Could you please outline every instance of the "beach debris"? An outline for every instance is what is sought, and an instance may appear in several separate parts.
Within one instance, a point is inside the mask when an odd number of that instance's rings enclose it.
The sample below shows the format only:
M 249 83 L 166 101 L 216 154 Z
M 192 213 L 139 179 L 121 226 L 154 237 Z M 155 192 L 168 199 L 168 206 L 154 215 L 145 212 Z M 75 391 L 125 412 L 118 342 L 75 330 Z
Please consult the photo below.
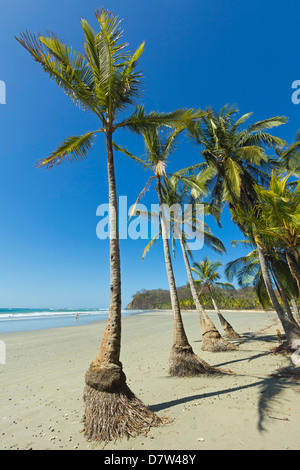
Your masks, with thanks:
M 289 418 L 285 417 L 284 418 L 276 417 L 268 415 L 270 419 L 272 419 L 284 421 L 290 421 Z
M 205 439 L 201 437 L 196 440 L 199 442 L 204 442 Z

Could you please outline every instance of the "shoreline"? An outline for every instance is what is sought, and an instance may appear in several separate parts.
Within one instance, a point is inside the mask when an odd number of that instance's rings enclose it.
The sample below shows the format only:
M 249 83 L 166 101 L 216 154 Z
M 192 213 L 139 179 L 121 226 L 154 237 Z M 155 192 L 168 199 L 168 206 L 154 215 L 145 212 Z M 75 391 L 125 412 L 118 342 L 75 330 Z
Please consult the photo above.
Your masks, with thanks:
M 159 428 L 151 428 L 147 437 L 141 436 L 106 445 L 105 450 L 201 450 L 290 449 L 299 449 L 298 426 L 300 411 L 297 383 L 290 387 L 285 383 L 278 391 L 278 380 L 271 376 L 278 368 L 287 366 L 292 361 L 282 356 L 269 355 L 269 350 L 278 344 L 276 333 L 279 324 L 275 314 L 268 312 L 265 316 L 259 313 L 229 314 L 225 317 L 242 336 L 238 350 L 221 353 L 201 352 L 201 336 L 198 318 L 194 311 L 184 311 L 184 323 L 187 335 L 195 353 L 210 364 L 232 372 L 227 375 L 215 378 L 203 376 L 183 379 L 168 376 L 168 363 L 173 337 L 171 311 L 147 313 L 123 317 L 121 358 L 128 385 L 136 395 L 162 417 L 166 417 L 169 423 Z M 85 372 L 98 351 L 106 323 L 102 320 L 93 324 L 83 325 L 44 330 L 7 333 L 0 338 L 6 343 L 7 358 L 6 365 L 0 365 L 0 374 L 2 387 L 0 395 L 0 421 L 1 449 L 102 450 L 104 444 L 87 442 L 83 436 L 81 420 L 84 412 L 83 393 Z
M 50 329 L 76 327 L 90 324 L 93 325 L 107 320 L 107 315 L 102 313 L 94 314 L 80 314 L 80 310 L 78 319 L 76 319 L 76 311 L 75 311 L 65 317 L 60 314 L 56 317 L 49 314 L 43 318 L 14 319 L 13 316 L 6 320 L 1 320 L 0 327 L 0 341 L 2 336 L 8 333 L 31 331 L 40 331 Z M 131 310 L 122 309 L 122 321 L 126 318 L 130 316 L 147 315 L 153 313 L 172 314 L 172 309 L 141 309 Z M 221 313 L 228 314 L 236 314 L 259 313 L 264 314 L 271 313 L 275 313 L 274 311 L 256 310 L 221 310 Z M 187 312 L 192 313 L 197 313 L 196 309 L 180 309 L 184 316 Z M 216 311 L 212 310 L 205 310 L 210 315 L 217 315 Z M 7 329 L 9 324 L 11 328 Z

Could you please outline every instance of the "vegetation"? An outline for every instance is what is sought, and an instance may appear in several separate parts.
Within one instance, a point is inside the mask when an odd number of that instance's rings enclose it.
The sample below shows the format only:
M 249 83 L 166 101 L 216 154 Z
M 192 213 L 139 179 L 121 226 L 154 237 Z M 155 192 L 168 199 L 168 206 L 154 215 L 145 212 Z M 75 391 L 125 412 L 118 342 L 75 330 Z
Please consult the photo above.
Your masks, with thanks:
M 287 117 L 277 116 L 247 125 L 251 112 L 238 117 L 238 108 L 225 106 L 218 112 L 210 108 L 203 110 L 183 109 L 165 113 L 152 112 L 148 114 L 138 101 L 141 93 L 141 74 L 136 67 L 145 47 L 140 45 L 134 53 L 128 52 L 118 18 L 105 10 L 97 10 L 96 15 L 99 31 L 95 32 L 86 20 L 81 21 L 84 38 L 84 51 L 80 52 L 60 41 L 54 34 L 37 36 L 23 32 L 17 40 L 75 104 L 83 110 L 92 112 L 98 121 L 96 129 L 79 136 L 69 137 L 48 157 L 37 162 L 39 167 L 50 169 L 63 162 L 86 158 L 98 134 L 102 133 L 105 137 L 110 210 L 109 218 L 110 232 L 110 307 L 104 335 L 100 347 L 85 376 L 85 411 L 83 419 L 87 439 L 107 441 L 146 432 L 150 426 L 161 424 L 161 419 L 139 400 L 128 387 L 120 359 L 121 333 L 121 287 L 117 189 L 115 179 L 114 150 L 121 152 L 152 173 L 145 188 L 140 191 L 137 203 L 153 181 L 160 208 L 160 233 L 147 245 L 143 256 L 161 235 L 169 290 L 142 291 L 137 293 L 127 308 L 171 308 L 173 313 L 173 343 L 171 352 L 169 373 L 178 377 L 220 372 L 196 356 L 188 340 L 183 323 L 182 309 L 198 309 L 204 345 L 209 330 L 216 341 L 224 340 L 209 319 L 204 309 L 216 309 L 228 339 L 234 339 L 239 337 L 218 309 L 245 309 L 274 308 L 284 329 L 286 341 L 285 347 L 288 351 L 293 341 L 300 339 L 300 327 L 295 316 L 300 295 L 300 185 L 299 181 L 300 161 L 300 132 L 290 144 L 268 132 L 287 123 Z M 201 201 L 210 215 L 221 225 L 222 210 L 227 206 L 243 237 L 241 243 L 252 248 L 247 255 L 231 262 L 226 267 L 225 272 L 231 283 L 235 277 L 241 287 L 237 289 L 222 280 L 218 271 L 222 262 L 211 263 L 208 257 L 189 265 L 192 258 L 184 231 L 176 238 L 176 219 L 171 220 L 173 232 L 172 249 L 179 240 L 187 271 L 188 285 L 177 289 L 172 259 L 172 252 L 167 235 L 167 220 L 163 205 L 175 201 L 181 205 L 187 198 L 191 202 Z M 199 161 L 170 175 L 167 171 L 168 160 L 180 135 L 186 135 L 199 149 Z M 120 128 L 143 137 L 146 155 L 138 157 L 114 141 L 115 134 Z M 213 236 L 206 224 L 201 229 L 207 247 L 212 248 L 220 254 L 225 251 L 222 241 Z M 197 223 L 192 214 L 191 223 Z
M 99 33 L 95 32 L 86 20 L 81 21 L 84 38 L 84 52 L 80 53 L 60 41 L 54 34 L 47 36 L 35 36 L 30 33 L 22 33 L 17 40 L 43 69 L 83 111 L 90 111 L 97 117 L 99 127 L 80 136 L 68 137 L 49 157 L 37 162 L 40 167 L 51 168 L 65 161 L 79 160 L 86 157 L 98 133 L 104 133 L 106 141 L 110 212 L 109 217 L 110 235 L 110 309 L 105 331 L 98 354 L 90 366 L 85 377 L 86 385 L 84 395 L 86 408 L 83 420 L 85 427 L 85 435 L 90 439 L 109 440 L 147 430 L 150 422 L 159 424 L 159 418 L 138 400 L 127 386 L 120 358 L 121 332 L 121 285 L 118 222 L 118 206 L 114 166 L 113 141 L 113 134 L 121 128 L 137 134 L 145 132 L 154 125 L 175 125 L 189 120 L 200 114 L 190 110 L 179 110 L 166 114 L 153 112 L 147 115 L 143 106 L 135 104 L 140 96 L 141 82 L 141 74 L 137 69 L 138 61 L 144 49 L 143 42 L 134 53 L 126 52 L 126 44 L 121 42 L 123 34 L 118 18 L 112 14 L 103 10 L 96 10 L 95 14 L 99 27 Z M 112 411 L 112 407 L 122 407 L 123 422 Z M 131 105 L 136 105 L 134 111 L 120 119 L 120 115 Z
M 169 219 L 167 219 L 167 223 L 170 228 L 172 240 L 173 253 L 175 256 L 175 244 L 179 241 L 185 265 L 188 280 L 192 297 L 192 303 L 194 304 L 199 316 L 202 339 L 202 344 L 201 349 L 205 351 L 226 351 L 235 349 L 238 347 L 224 340 L 212 321 L 206 313 L 197 294 L 196 284 L 193 278 L 189 256 L 192 260 L 192 253 L 190 249 L 189 237 L 194 225 L 197 229 L 198 238 L 203 238 L 204 244 L 208 246 L 218 253 L 222 253 L 226 251 L 222 242 L 212 234 L 208 226 L 197 214 L 197 210 L 196 203 L 202 200 L 205 190 L 204 186 L 200 191 L 201 182 L 206 181 L 207 177 L 212 172 L 205 170 L 197 177 L 197 197 L 189 195 L 190 187 L 185 183 L 182 187 L 182 178 L 175 174 L 169 179 L 165 177 L 161 186 L 161 200 L 165 207 L 176 208 L 175 211 L 169 211 Z M 145 253 L 157 238 L 157 234 L 147 246 L 144 251 L 143 258 Z M 195 189 L 192 185 L 191 192 L 195 195 Z M 188 205 L 189 209 L 185 209 Z M 181 305 L 179 301 L 179 309 Z
M 146 154 L 146 162 L 147 168 L 151 169 L 155 176 L 149 179 L 150 183 L 153 178 L 156 182 L 156 188 L 160 210 L 161 234 L 162 234 L 165 263 L 170 292 L 171 307 L 173 314 L 173 343 L 171 351 L 169 373 L 173 376 L 194 376 L 204 374 L 214 374 L 219 372 L 195 355 L 187 337 L 183 323 L 174 274 L 168 237 L 168 232 L 166 215 L 164 209 L 166 190 L 166 162 L 172 151 L 177 137 L 184 130 L 185 126 L 183 124 L 162 136 L 160 133 L 160 127 L 156 126 L 149 130 L 143 132 Z M 173 229 L 176 225 L 174 219 L 173 221 Z M 190 182 L 184 181 L 187 185 Z
M 212 289 L 213 285 L 217 285 L 223 289 L 228 290 L 234 289 L 233 285 L 228 283 L 220 282 L 220 275 L 217 269 L 223 264 L 220 262 L 211 262 L 207 256 L 201 263 L 195 262 L 192 269 L 194 273 L 198 276 L 197 283 L 207 287 L 214 309 L 217 313 L 220 321 L 225 333 L 225 336 L 230 339 L 237 339 L 240 337 L 220 312 L 219 308 L 214 296 Z
M 217 287 L 212 287 L 214 297 L 220 308 L 224 310 L 239 310 L 243 311 L 256 309 L 257 310 L 264 310 L 265 308 L 260 302 L 253 287 L 246 287 L 237 289 L 232 292 L 226 291 Z M 126 308 L 139 310 L 142 309 L 148 310 L 157 309 L 171 309 L 171 303 L 169 290 L 159 289 L 148 290 L 144 289 L 135 293 L 131 301 Z M 189 286 L 182 286 L 177 289 L 179 301 L 182 310 L 193 310 L 196 308 L 191 293 Z M 208 290 L 204 288 L 199 296 L 201 303 L 206 310 L 215 310 Z M 271 309 L 270 305 L 265 309 Z

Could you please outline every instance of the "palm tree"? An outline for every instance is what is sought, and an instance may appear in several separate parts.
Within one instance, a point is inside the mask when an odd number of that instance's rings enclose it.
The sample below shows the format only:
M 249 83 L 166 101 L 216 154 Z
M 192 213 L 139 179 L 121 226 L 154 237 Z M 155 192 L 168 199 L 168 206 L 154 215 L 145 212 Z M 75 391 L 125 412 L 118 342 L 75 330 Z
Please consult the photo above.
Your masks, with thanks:
M 237 339 L 241 337 L 238 334 L 224 317 L 221 313 L 215 300 L 213 294 L 212 288 L 214 285 L 220 287 L 224 289 L 235 289 L 232 284 L 228 283 L 219 282 L 220 276 L 218 269 L 223 264 L 220 262 L 211 262 L 207 255 L 204 260 L 200 262 L 194 262 L 192 270 L 198 277 L 198 282 L 206 286 L 210 295 L 214 308 L 218 315 L 220 321 L 225 333 L 225 336 L 230 339 Z
M 249 235 L 249 224 L 244 225 L 247 218 L 246 214 L 251 212 L 253 207 L 257 202 L 257 194 L 254 188 L 255 184 L 265 185 L 271 180 L 270 171 L 274 166 L 280 164 L 279 158 L 275 159 L 267 156 L 264 149 L 275 149 L 280 154 L 281 150 L 287 145 L 285 141 L 266 132 L 268 130 L 286 123 L 287 119 L 283 117 L 275 117 L 256 122 L 245 129 L 240 128 L 249 118 L 253 113 L 247 113 L 237 120 L 234 119 L 238 109 L 225 106 L 219 114 L 214 111 L 208 112 L 197 122 L 191 125 L 189 129 L 190 136 L 196 144 L 200 146 L 204 162 L 182 170 L 183 174 L 205 168 L 213 168 L 216 175 L 210 180 L 211 197 L 210 202 L 216 218 L 220 223 L 221 208 L 227 203 L 233 216 L 233 220 L 245 235 Z M 263 244 L 260 237 L 253 243 L 257 248 L 262 270 L 265 285 L 274 307 L 281 318 L 284 313 L 274 294 L 267 269 Z M 258 217 L 254 215 L 254 221 L 258 224 Z M 285 326 L 289 330 L 289 325 Z
M 215 215 L 219 221 L 222 206 L 227 202 L 230 208 L 240 205 L 252 204 L 256 199 L 256 194 L 253 187 L 256 182 L 263 184 L 269 181 L 269 171 L 275 160 L 266 155 L 264 148 L 281 148 L 287 145 L 285 141 L 266 132 L 266 130 L 282 125 L 288 120 L 284 117 L 275 117 L 256 122 L 245 129 L 241 127 L 250 117 L 252 113 L 245 114 L 236 120 L 237 108 L 225 106 L 219 113 L 208 108 L 205 115 L 189 127 L 189 134 L 191 138 L 200 148 L 204 161 L 184 170 L 195 171 L 205 168 L 210 168 L 214 170 L 214 174 L 210 182 L 211 202 Z
M 110 257 L 110 307 L 104 335 L 98 353 L 89 368 L 85 376 L 86 387 L 84 392 L 85 410 L 83 421 L 87 438 L 105 441 L 142 432 L 152 424 L 158 424 L 162 421 L 134 395 L 127 385 L 120 358 L 121 336 L 121 286 L 117 196 L 114 165 L 113 136 L 117 130 L 128 129 L 134 133 L 139 133 L 153 125 L 176 123 L 199 114 L 192 111 L 179 110 L 169 113 L 154 113 L 146 114 L 143 106 L 137 104 L 141 89 L 141 74 L 137 69 L 138 61 L 144 49 L 143 42 L 134 53 L 126 52 L 126 44 L 121 42 L 123 34 L 118 18 L 109 12 L 96 10 L 95 14 L 100 30 L 96 33 L 87 21 L 83 19 L 81 25 L 84 35 L 84 53 L 77 52 L 74 48 L 63 43 L 53 34 L 46 36 L 36 36 L 28 32 L 22 33 L 17 40 L 75 104 L 85 111 L 93 112 L 98 121 L 99 127 L 80 136 L 69 137 L 48 157 L 37 162 L 39 167 L 50 168 L 65 161 L 73 161 L 85 158 L 90 150 L 98 133 L 104 134 L 106 142 L 107 164 L 109 193 Z M 121 115 L 130 105 L 135 105 L 134 111 L 122 119 Z
M 188 280 L 194 303 L 199 316 L 202 335 L 202 344 L 201 349 L 205 351 L 209 351 L 213 352 L 237 349 L 237 347 L 223 339 L 215 326 L 206 313 L 200 301 L 192 274 L 189 258 L 193 258 L 189 249 L 188 237 L 191 231 L 196 228 L 198 236 L 203 237 L 205 245 L 210 247 L 219 253 L 226 252 L 225 248 L 222 242 L 212 234 L 208 226 L 201 220 L 197 219 L 194 208 L 197 203 L 202 200 L 201 197 L 195 198 L 189 195 L 191 187 L 187 184 L 182 184 L 182 181 L 175 174 L 170 178 L 164 178 L 161 187 L 163 203 L 170 208 L 179 208 L 179 216 L 177 221 L 175 213 L 171 213 L 171 220 L 169 222 L 172 238 L 173 253 L 175 256 L 175 241 L 179 240 L 184 261 L 187 273 Z M 205 173 L 198 176 L 197 183 L 204 185 L 207 177 Z M 143 252 L 143 257 L 153 242 L 151 240 Z M 203 186 L 202 195 L 206 194 Z M 181 218 L 184 214 L 184 220 Z
M 176 141 L 185 128 L 184 125 L 165 132 L 158 126 L 150 129 L 143 132 L 146 154 L 143 158 L 138 158 L 129 153 L 127 149 L 119 148 L 125 153 L 151 171 L 154 175 L 149 178 L 148 182 L 140 194 L 133 208 L 133 211 L 145 190 L 152 181 L 156 181 L 156 188 L 160 211 L 161 232 L 156 236 L 150 242 L 144 250 L 143 257 L 150 247 L 161 233 L 162 237 L 165 262 L 170 293 L 173 316 L 173 343 L 170 356 L 169 373 L 173 376 L 193 376 L 205 373 L 214 374 L 220 372 L 195 355 L 188 340 L 183 323 L 173 268 L 169 243 L 168 222 L 165 214 L 163 193 L 164 189 L 163 183 L 166 178 L 166 166 L 167 160 L 175 146 Z M 193 182 L 182 176 L 181 180 L 192 187 L 194 187 Z M 173 178 L 178 178 L 178 176 L 173 176 Z

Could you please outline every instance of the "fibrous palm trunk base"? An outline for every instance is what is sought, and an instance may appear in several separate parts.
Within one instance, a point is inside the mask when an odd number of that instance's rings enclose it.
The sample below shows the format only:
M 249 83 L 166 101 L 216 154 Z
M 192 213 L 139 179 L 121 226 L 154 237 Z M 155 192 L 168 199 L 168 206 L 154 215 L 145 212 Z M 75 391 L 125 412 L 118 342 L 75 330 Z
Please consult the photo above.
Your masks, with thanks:
M 203 351 L 216 352 L 220 352 L 227 351 L 236 350 L 239 348 L 233 344 L 222 338 L 219 332 L 210 318 L 206 316 L 206 318 L 200 316 L 200 324 L 202 335 L 202 343 L 201 348 Z
M 275 347 L 270 349 L 270 353 L 273 354 L 281 354 L 285 356 L 291 356 L 295 351 L 295 350 L 292 346 L 291 342 L 287 341 L 283 341 L 281 344 Z
M 221 370 L 209 365 L 208 363 L 198 357 L 193 351 L 191 346 L 186 346 L 184 347 L 173 344 L 170 356 L 169 369 L 169 374 L 172 376 L 185 377 L 189 377 L 203 375 L 219 375 L 223 373 Z
M 225 339 L 221 337 L 217 330 L 211 330 L 202 333 L 202 344 L 201 348 L 203 351 L 216 352 L 223 352 L 227 351 L 238 350 L 237 346 L 229 342 Z
M 107 369 L 103 374 L 103 370 L 93 371 L 89 370 L 86 375 L 86 385 L 84 391 L 85 412 L 83 417 L 84 431 L 85 437 L 89 440 L 101 441 L 105 443 L 119 439 L 132 437 L 142 434 L 146 435 L 151 427 L 162 425 L 163 421 L 134 395 L 127 385 L 124 373 L 120 370 L 113 370 L 109 372 L 115 377 L 110 377 L 109 381 L 106 380 L 109 373 Z
M 225 337 L 230 340 L 240 339 L 241 338 L 239 334 L 234 330 L 232 326 L 228 324 L 224 329 Z

